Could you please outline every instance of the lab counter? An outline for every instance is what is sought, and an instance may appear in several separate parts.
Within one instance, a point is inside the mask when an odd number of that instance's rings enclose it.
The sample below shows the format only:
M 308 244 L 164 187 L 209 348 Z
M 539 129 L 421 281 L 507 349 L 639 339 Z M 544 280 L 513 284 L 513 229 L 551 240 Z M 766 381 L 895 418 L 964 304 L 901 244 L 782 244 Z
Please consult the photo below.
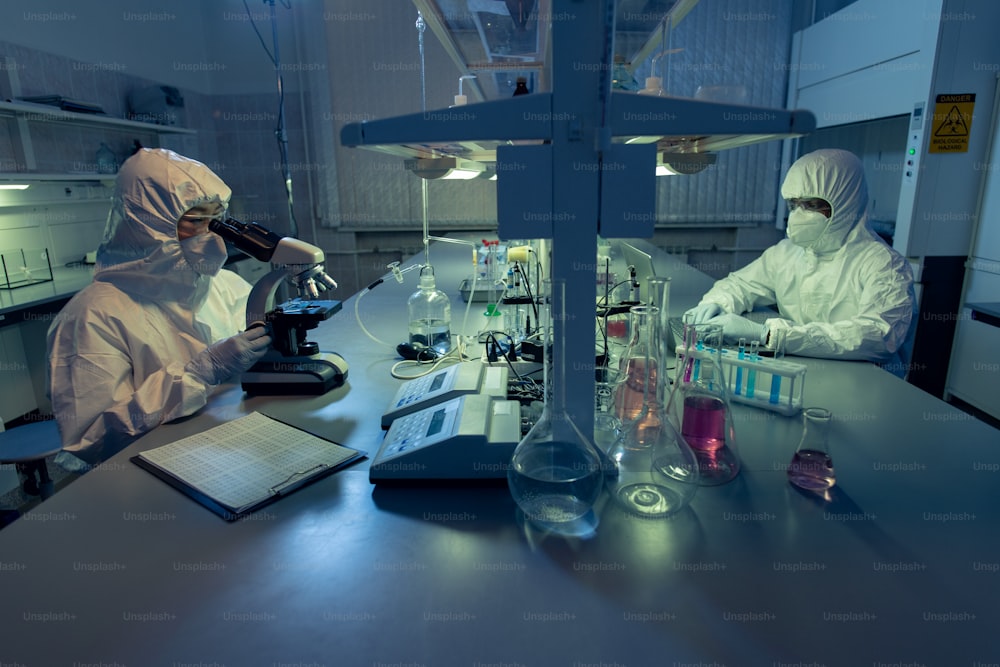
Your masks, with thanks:
M 57 266 L 52 268 L 52 280 L 10 289 L 0 289 L 0 327 L 19 323 L 31 318 L 33 314 L 57 312 L 75 293 L 90 283 L 93 278 L 93 266 L 81 265 L 72 267 Z
M 322 349 L 339 352 L 351 364 L 348 384 L 321 397 L 247 397 L 235 386 L 223 387 L 200 414 L 158 428 L 0 532 L 0 663 L 31 665 L 389 665 L 646 666 L 912 665 L 952 667 L 1000 662 L 996 631 L 1000 621 L 1000 433 L 869 363 L 807 359 L 805 402 L 832 410 L 831 448 L 838 482 L 825 500 L 788 484 L 785 469 L 800 436 L 800 419 L 740 405 L 732 406 L 744 466 L 739 477 L 724 486 L 701 488 L 688 508 L 665 521 L 634 518 L 601 499 L 597 532 L 590 540 L 547 535 L 521 520 L 505 486 L 414 488 L 371 486 L 365 462 L 320 480 L 238 522 L 228 523 L 128 461 L 130 456 L 256 410 L 287 417 L 297 425 L 374 456 L 382 435 L 378 418 L 401 382 L 388 375 L 406 328 L 406 298 L 415 288 L 415 271 L 400 285 L 389 279 L 366 294 L 345 299 L 343 311 L 314 331 Z M 469 248 L 438 243 L 430 248 L 439 286 L 452 296 L 453 331 L 459 331 L 466 307 L 457 287 L 472 267 Z M 671 276 L 671 312 L 678 314 L 697 301 L 712 280 L 659 252 L 656 272 Z M 483 304 L 473 304 L 465 330 L 475 333 Z M 355 302 L 367 329 L 387 346 L 371 341 L 354 319 Z

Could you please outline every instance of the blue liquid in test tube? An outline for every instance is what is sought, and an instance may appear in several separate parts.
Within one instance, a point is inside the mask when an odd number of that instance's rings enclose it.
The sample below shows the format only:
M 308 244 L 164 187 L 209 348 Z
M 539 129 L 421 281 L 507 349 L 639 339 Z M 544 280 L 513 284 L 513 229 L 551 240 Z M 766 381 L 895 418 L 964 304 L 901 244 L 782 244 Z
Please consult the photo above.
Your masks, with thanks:
M 776 373 L 772 374 L 769 402 L 772 404 L 778 404 L 780 397 L 781 376 Z
M 742 392 L 743 374 L 743 370 L 742 366 L 737 366 L 736 373 L 735 394 L 738 395 Z M 738 342 L 738 360 L 744 360 L 746 355 L 746 338 L 740 338 Z
M 748 371 L 747 393 L 747 397 L 753 398 L 755 395 L 756 369 L 752 369 Z M 750 346 L 749 359 L 751 362 L 755 362 L 759 360 L 758 350 L 759 346 L 759 341 L 752 341 Z
M 785 331 L 779 330 L 772 333 L 774 349 L 773 360 L 778 361 L 784 357 L 785 349 Z M 780 400 L 781 376 L 777 373 L 772 373 L 771 386 L 769 401 L 772 404 L 778 404 Z

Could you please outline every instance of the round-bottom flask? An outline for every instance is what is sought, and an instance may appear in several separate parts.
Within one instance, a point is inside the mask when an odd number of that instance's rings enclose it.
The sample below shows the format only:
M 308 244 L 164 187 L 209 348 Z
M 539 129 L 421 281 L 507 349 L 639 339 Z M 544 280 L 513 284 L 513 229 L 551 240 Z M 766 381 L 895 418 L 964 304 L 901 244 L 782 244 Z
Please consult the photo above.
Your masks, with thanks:
M 633 339 L 622 362 L 622 380 L 617 386 L 615 408 L 623 423 L 622 434 L 608 452 L 609 465 L 605 477 L 605 484 L 613 500 L 625 510 L 635 515 L 651 518 L 667 517 L 685 508 L 693 498 L 698 488 L 699 464 L 693 452 L 672 426 L 663 409 L 658 390 L 659 350 L 657 327 L 659 309 L 654 306 L 636 306 L 631 309 Z

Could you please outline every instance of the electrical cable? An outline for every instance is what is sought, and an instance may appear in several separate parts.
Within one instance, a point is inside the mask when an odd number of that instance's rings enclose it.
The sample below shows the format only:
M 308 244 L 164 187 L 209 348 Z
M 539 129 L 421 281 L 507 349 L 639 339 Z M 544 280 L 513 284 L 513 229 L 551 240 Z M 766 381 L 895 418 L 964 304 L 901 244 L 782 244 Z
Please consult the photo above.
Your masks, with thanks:
M 493 330 L 486 332 L 487 336 L 486 343 L 488 344 L 491 338 L 496 349 L 499 353 L 503 351 L 499 341 L 498 341 L 495 334 L 500 334 L 506 337 L 509 342 L 509 350 L 516 350 L 516 346 L 512 337 L 505 332 Z M 502 355 L 513 375 L 519 379 L 523 379 L 513 365 L 512 361 L 506 353 Z M 500 354 L 497 354 L 497 361 L 499 361 Z
M 523 270 L 523 268 L 519 262 L 515 262 L 515 268 L 521 275 L 524 281 L 524 285 L 527 295 L 531 300 L 531 305 L 537 323 L 539 315 L 536 301 L 530 287 L 530 280 Z
M 392 345 L 379 339 L 367 329 L 362 320 L 360 314 L 360 303 L 362 298 L 373 289 L 384 282 L 384 275 L 372 283 L 359 293 L 354 302 L 354 311 L 356 320 L 359 326 L 365 334 L 369 338 L 380 345 L 388 347 L 392 347 Z M 412 265 L 403 269 L 398 269 L 398 261 L 389 265 L 392 269 L 391 273 L 398 282 L 402 283 L 402 275 L 407 272 L 419 268 L 420 265 Z
M 390 372 L 392 376 L 397 379 L 408 380 L 422 377 L 436 371 L 439 366 L 444 363 L 459 363 L 465 360 L 464 345 L 461 341 L 461 337 L 457 336 L 458 342 L 445 354 L 433 360 L 428 361 L 412 360 L 403 360 L 396 363 L 391 367 Z M 400 368 L 415 367 L 430 367 L 422 372 L 411 374 L 399 373 Z
M 355 318 L 359 326 L 368 338 L 382 346 L 391 347 L 391 345 L 379 339 L 370 332 L 364 324 L 360 316 L 360 304 L 361 300 L 367 293 L 371 291 L 371 285 L 360 292 L 355 300 L 354 305 Z M 381 279 L 372 285 L 374 286 L 381 282 Z
M 289 217 L 289 237 L 298 238 L 298 225 L 294 210 L 294 203 L 292 189 L 292 182 L 288 158 L 288 143 L 287 132 L 285 128 L 285 110 L 283 78 L 281 70 L 279 47 L 277 32 L 277 23 L 274 0 L 264 0 L 265 4 L 269 4 L 271 17 L 273 53 L 268 49 L 247 4 L 247 0 L 242 0 L 250 23 L 267 55 L 275 69 L 278 98 L 277 124 L 275 130 L 275 135 L 277 142 Z M 282 2 L 282 6 L 290 9 L 290 3 Z

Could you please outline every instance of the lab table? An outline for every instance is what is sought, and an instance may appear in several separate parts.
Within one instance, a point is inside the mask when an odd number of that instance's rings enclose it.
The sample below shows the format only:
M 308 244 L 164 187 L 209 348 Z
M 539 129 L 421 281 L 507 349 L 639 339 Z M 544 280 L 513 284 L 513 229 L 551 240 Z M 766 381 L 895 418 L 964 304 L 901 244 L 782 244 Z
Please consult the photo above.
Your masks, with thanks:
M 405 328 L 405 299 L 416 288 L 413 272 L 402 286 L 392 280 L 345 301 L 343 311 L 313 332 L 322 349 L 339 352 L 351 363 L 348 384 L 320 397 L 246 397 L 237 386 L 223 387 L 199 414 L 158 428 L 49 499 L 0 534 L 0 665 L 285 665 L 630 667 L 641 666 L 956 666 L 1000 663 L 1000 433 L 869 363 L 807 359 L 805 402 L 832 410 L 831 446 L 838 482 L 827 498 L 799 491 L 787 482 L 786 467 L 801 433 L 801 419 L 734 404 L 742 473 L 726 486 L 700 488 L 689 508 L 665 521 L 630 517 L 602 498 L 596 535 L 587 540 L 549 535 L 524 522 L 504 485 L 418 488 L 371 486 L 366 461 L 305 487 L 240 521 L 228 523 L 128 461 L 131 456 L 258 409 L 373 456 L 382 436 L 378 417 L 401 382 L 388 375 Z M 430 249 L 440 287 L 453 297 L 453 331 L 461 330 L 466 307 L 457 290 L 469 262 L 468 247 L 437 243 Z M 656 272 L 671 276 L 671 313 L 691 307 L 712 281 L 658 252 Z M 464 330 L 475 332 L 483 305 L 474 303 Z M 386 345 L 371 341 L 354 319 L 355 303 L 367 329 Z
M 0 327 L 16 324 L 47 314 L 58 311 L 75 293 L 90 283 L 93 277 L 93 266 L 87 265 L 52 267 L 52 280 L 8 289 L 0 289 Z

